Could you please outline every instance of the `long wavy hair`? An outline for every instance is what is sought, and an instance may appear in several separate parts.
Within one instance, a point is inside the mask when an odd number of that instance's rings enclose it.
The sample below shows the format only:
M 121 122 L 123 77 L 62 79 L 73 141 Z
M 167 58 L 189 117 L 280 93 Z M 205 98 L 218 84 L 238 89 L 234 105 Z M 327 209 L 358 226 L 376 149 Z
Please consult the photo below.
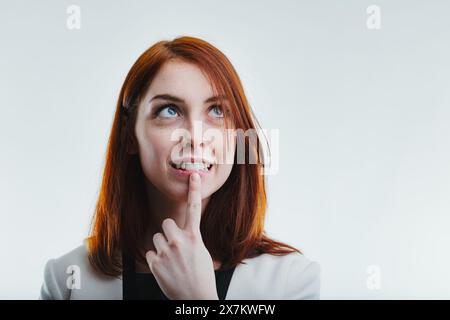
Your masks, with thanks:
M 170 60 L 176 59 L 195 64 L 206 74 L 215 92 L 221 93 L 229 101 L 230 115 L 225 115 L 227 126 L 231 121 L 235 128 L 256 130 L 260 127 L 249 105 L 239 77 L 231 63 L 223 53 L 206 41 L 191 37 L 180 37 L 170 41 L 159 41 L 141 54 L 128 73 L 121 89 L 116 108 L 107 148 L 104 170 L 99 195 L 87 240 L 89 260 L 94 269 L 106 275 L 117 277 L 122 273 L 122 253 L 124 249 L 140 262 L 145 263 L 145 257 L 142 253 L 144 236 L 148 225 L 152 221 L 145 189 L 145 176 L 142 170 L 138 154 L 129 152 L 131 144 L 136 143 L 134 131 L 137 106 L 160 68 Z M 260 161 L 254 164 L 247 163 L 239 164 L 235 161 L 228 179 L 211 197 L 202 216 L 200 229 L 204 243 L 213 258 L 222 262 L 221 271 L 239 265 L 242 260 L 266 253 L 277 255 L 283 255 L 293 252 L 301 252 L 296 248 L 268 237 L 264 229 L 266 207 L 265 176 L 261 174 L 265 161 L 259 157 Z M 256 145 L 244 138 L 245 147 L 254 154 L 260 155 L 257 149 L 262 147 L 258 136 Z

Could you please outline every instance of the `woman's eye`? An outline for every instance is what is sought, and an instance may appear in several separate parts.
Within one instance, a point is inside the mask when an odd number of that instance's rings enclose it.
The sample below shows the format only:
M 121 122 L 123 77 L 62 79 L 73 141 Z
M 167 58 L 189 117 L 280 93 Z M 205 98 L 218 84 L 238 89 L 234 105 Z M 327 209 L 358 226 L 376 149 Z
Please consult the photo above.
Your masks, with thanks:
M 211 116 L 218 118 L 222 118 L 223 116 L 223 111 L 221 107 L 222 106 L 216 105 L 211 108 L 210 113 L 213 112 L 213 115 Z
M 171 118 L 176 117 L 178 112 L 176 107 L 172 105 L 168 105 L 162 107 L 158 110 L 157 115 L 163 118 Z

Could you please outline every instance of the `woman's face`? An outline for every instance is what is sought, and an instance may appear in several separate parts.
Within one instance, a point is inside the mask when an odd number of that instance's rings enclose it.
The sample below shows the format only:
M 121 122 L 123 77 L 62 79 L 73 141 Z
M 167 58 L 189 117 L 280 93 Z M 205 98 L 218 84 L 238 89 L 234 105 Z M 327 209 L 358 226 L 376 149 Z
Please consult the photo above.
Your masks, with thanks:
M 230 175 L 233 163 L 235 148 L 235 138 L 230 139 L 226 144 L 226 129 L 223 114 L 227 107 L 214 100 L 214 94 L 210 83 L 201 71 L 196 65 L 180 61 L 173 60 L 163 65 L 140 101 L 136 121 L 135 132 L 137 140 L 139 156 L 143 171 L 148 181 L 161 192 L 174 201 L 187 201 L 189 175 L 195 171 L 200 174 L 202 181 L 202 199 L 207 198 L 221 187 Z

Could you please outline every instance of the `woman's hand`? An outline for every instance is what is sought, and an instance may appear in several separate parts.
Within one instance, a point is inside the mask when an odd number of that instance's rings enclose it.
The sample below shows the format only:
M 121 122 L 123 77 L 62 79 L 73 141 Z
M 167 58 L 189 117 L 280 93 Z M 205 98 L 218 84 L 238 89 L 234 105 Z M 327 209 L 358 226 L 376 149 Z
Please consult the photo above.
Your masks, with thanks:
M 201 179 L 197 172 L 190 175 L 186 222 L 183 229 L 178 227 L 173 219 L 168 218 L 163 221 L 162 226 L 164 233 L 157 233 L 153 236 L 153 240 L 157 253 L 151 250 L 146 253 L 146 260 L 161 289 L 169 299 L 180 299 L 184 300 L 195 299 L 213 299 L 218 300 L 213 262 L 211 256 L 203 242 L 200 231 L 201 209 Z

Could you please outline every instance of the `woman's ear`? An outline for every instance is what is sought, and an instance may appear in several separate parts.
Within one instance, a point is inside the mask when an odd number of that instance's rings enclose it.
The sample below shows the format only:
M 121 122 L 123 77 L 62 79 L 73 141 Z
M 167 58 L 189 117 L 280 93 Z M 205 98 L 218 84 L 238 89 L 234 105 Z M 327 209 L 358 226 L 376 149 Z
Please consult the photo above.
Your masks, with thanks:
M 129 139 L 127 146 L 127 153 L 131 155 L 136 154 L 138 154 L 138 147 L 137 142 L 133 134 L 129 134 L 131 135 L 128 135 Z
M 136 139 L 135 135 L 130 126 L 131 126 L 131 122 L 128 117 L 124 117 L 123 120 L 124 130 L 123 131 L 125 135 L 126 145 L 126 152 L 131 155 L 136 154 L 138 154 L 138 143 Z

